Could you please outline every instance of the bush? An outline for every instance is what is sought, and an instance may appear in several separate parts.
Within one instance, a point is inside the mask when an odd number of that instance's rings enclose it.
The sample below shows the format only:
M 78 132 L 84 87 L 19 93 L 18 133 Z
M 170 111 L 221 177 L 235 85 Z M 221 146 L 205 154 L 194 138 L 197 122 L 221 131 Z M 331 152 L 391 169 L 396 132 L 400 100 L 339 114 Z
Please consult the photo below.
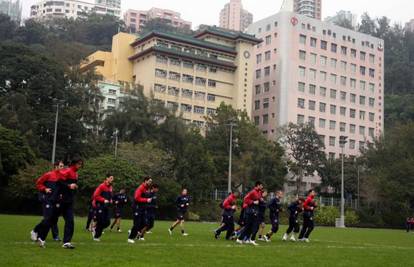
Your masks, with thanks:
M 360 221 L 359 218 L 358 214 L 353 210 L 346 210 L 345 215 L 345 222 L 346 226 L 354 226 L 358 225 Z
M 340 218 L 340 213 L 338 208 L 333 206 L 323 206 L 325 207 L 320 207 L 315 213 L 315 220 L 318 225 L 332 226 L 336 226 L 335 225 L 336 218 Z M 359 217 L 356 212 L 356 211 L 349 209 L 345 211 L 345 224 L 348 226 L 354 226 L 359 224 Z

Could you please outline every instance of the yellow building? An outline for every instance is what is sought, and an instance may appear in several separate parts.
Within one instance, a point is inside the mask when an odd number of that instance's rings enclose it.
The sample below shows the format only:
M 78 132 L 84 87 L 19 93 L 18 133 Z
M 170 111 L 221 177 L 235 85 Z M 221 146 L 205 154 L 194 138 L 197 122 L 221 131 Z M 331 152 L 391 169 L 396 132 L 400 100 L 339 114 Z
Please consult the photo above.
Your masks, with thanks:
M 84 70 L 94 67 L 98 74 L 102 75 L 104 80 L 140 84 L 144 89 L 144 94 L 164 102 L 170 109 L 176 109 L 183 114 L 184 119 L 200 125 L 204 124 L 204 117 L 215 111 L 222 101 L 237 109 L 246 111 L 250 117 L 251 109 L 254 63 L 252 55 L 253 47 L 262 41 L 253 36 L 238 32 L 229 31 L 213 27 L 204 30 L 193 36 L 189 36 L 153 31 L 137 39 L 134 35 L 120 33 L 113 37 L 112 52 L 106 52 L 98 51 L 88 57 L 86 62 L 80 67 Z

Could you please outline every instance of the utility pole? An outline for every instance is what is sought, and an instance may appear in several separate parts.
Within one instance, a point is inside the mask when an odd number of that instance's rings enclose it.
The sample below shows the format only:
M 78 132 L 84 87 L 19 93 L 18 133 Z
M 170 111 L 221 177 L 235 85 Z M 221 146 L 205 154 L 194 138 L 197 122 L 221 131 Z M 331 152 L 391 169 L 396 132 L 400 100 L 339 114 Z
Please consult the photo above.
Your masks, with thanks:
M 55 120 L 54 133 L 53 142 L 52 153 L 52 157 L 51 161 L 53 165 L 55 161 L 56 148 L 57 132 L 58 123 L 59 109 L 59 103 L 57 103 L 56 106 L 56 113 Z
M 340 136 L 339 145 L 340 143 L 342 153 L 341 168 L 341 198 L 340 217 L 340 222 L 338 226 L 338 227 L 343 228 L 345 228 L 345 223 L 344 204 L 345 206 L 344 199 L 344 147 L 347 142 L 347 136 Z
M 233 127 L 236 126 L 234 122 L 232 121 L 228 124 L 230 127 L 230 131 L 229 148 L 229 155 L 228 180 L 228 193 L 231 193 L 232 191 L 232 185 L 231 187 L 232 181 L 232 155 L 233 131 Z
M 117 150 L 118 142 L 118 130 L 116 129 L 114 134 L 115 136 L 114 135 L 115 141 L 115 145 L 114 152 L 115 160 L 117 157 L 117 152 L 118 148 Z

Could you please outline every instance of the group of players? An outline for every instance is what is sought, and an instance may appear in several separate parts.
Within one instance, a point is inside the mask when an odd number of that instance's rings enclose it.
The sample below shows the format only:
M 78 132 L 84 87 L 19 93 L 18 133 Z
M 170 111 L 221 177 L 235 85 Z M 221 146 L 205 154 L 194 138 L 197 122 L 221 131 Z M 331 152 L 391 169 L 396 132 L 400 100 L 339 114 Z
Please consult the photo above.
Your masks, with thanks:
M 256 242 L 256 236 L 258 236 L 258 240 L 269 242 L 273 234 L 277 233 L 279 226 L 279 215 L 282 210 L 281 200 L 283 197 L 283 191 L 275 191 L 275 197 L 267 203 L 267 192 L 263 187 L 262 182 L 256 182 L 254 189 L 247 194 L 243 200 L 239 219 L 238 223 L 239 227 L 235 230 L 234 214 L 237 209 L 236 202 L 239 196 L 238 192 L 232 193 L 222 202 L 221 206 L 223 210 L 222 217 L 222 221 L 220 227 L 213 232 L 216 239 L 220 236 L 221 232 L 226 231 L 226 240 L 235 239 L 238 244 L 247 244 L 258 245 Z M 298 198 L 288 206 L 289 218 L 289 227 L 281 239 L 285 241 L 290 237 L 291 241 L 300 241 L 309 242 L 309 237 L 314 228 L 314 220 L 313 222 L 314 211 L 317 206 L 314 198 L 316 194 L 314 190 L 309 190 L 307 198 Z M 271 229 L 268 233 L 263 234 L 265 227 L 265 213 L 267 207 L 269 211 L 269 217 L 271 225 Z M 300 227 L 298 219 L 299 213 L 303 213 L 303 225 L 299 234 Z M 298 237 L 295 236 L 299 233 Z
M 30 234 L 33 241 L 37 241 L 41 247 L 45 247 L 45 241 L 50 229 L 54 239 L 60 241 L 57 226 L 58 219 L 61 215 L 65 221 L 63 241 L 63 248 L 70 249 L 76 248 L 71 242 L 74 231 L 74 217 L 73 208 L 75 193 L 78 187 L 78 171 L 83 165 L 83 160 L 74 158 L 66 169 L 62 161 L 55 163 L 54 170 L 47 172 L 37 179 L 36 183 L 43 209 L 43 220 L 33 228 Z M 221 232 L 226 231 L 226 239 L 235 239 L 237 243 L 258 245 L 255 240 L 257 235 L 259 240 L 270 241 L 273 234 L 277 233 L 279 226 L 279 215 L 282 210 L 281 200 L 283 196 L 283 191 L 276 191 L 274 198 L 266 203 L 267 193 L 261 182 L 256 182 L 255 187 L 244 197 L 237 229 L 235 229 L 234 214 L 237 209 L 236 201 L 240 197 L 238 192 L 231 193 L 221 204 L 223 210 L 221 226 L 213 233 L 216 239 L 220 236 Z M 86 229 L 91 231 L 93 240 L 99 242 L 103 232 L 109 225 L 111 230 L 117 225 L 117 231 L 121 232 L 120 226 L 123 206 L 129 201 L 124 189 L 117 194 L 113 194 L 114 175 L 107 174 L 105 179 L 95 190 L 92 196 Z M 144 235 L 150 231 L 154 226 L 157 203 L 157 193 L 159 189 L 158 185 L 154 183 L 151 177 L 145 177 L 143 182 L 135 191 L 132 204 L 133 226 L 128 232 L 127 242 L 133 244 L 137 240 L 144 240 Z M 314 200 L 315 190 L 310 190 L 306 199 L 298 198 L 288 206 L 289 218 L 289 227 L 282 239 L 286 241 L 291 233 L 290 240 L 296 241 L 296 235 L 299 231 L 298 215 L 303 212 L 303 226 L 297 240 L 309 242 L 309 236 L 314 227 L 313 214 L 316 204 Z M 187 237 L 184 227 L 184 218 L 190 203 L 187 189 L 183 188 L 176 201 L 177 211 L 177 219 L 168 230 L 171 236 L 175 227 L 180 226 L 182 235 Z M 265 223 L 265 211 L 268 207 L 270 221 L 272 226 L 270 231 L 264 235 Z M 111 226 L 110 218 L 110 206 L 114 207 L 114 221 Z

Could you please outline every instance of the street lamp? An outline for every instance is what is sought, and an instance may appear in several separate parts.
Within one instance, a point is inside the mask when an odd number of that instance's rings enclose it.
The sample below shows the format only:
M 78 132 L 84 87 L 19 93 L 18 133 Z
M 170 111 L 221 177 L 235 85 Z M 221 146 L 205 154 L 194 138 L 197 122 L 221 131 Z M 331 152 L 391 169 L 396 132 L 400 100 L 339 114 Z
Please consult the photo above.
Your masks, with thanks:
M 63 104 L 64 102 L 64 101 L 53 98 L 52 100 L 56 102 L 56 113 L 55 118 L 54 135 L 53 139 L 52 156 L 51 161 L 53 165 L 55 162 L 56 149 L 57 133 L 58 126 L 59 110 L 59 102 Z
M 341 168 L 341 204 L 340 217 L 340 221 L 338 227 L 343 228 L 345 228 L 345 223 L 344 204 L 344 147 L 347 142 L 347 136 L 340 136 L 339 143 L 342 151 Z
M 232 154 L 233 132 L 233 127 L 237 126 L 233 120 L 231 120 L 227 126 L 230 126 L 230 130 L 229 147 L 229 154 L 228 179 L 228 193 L 231 193 L 232 191 L 231 181 L 232 179 L 231 174 L 232 176 Z
M 118 142 L 118 129 L 116 129 L 113 135 L 114 141 L 114 153 L 115 159 L 117 158 Z

